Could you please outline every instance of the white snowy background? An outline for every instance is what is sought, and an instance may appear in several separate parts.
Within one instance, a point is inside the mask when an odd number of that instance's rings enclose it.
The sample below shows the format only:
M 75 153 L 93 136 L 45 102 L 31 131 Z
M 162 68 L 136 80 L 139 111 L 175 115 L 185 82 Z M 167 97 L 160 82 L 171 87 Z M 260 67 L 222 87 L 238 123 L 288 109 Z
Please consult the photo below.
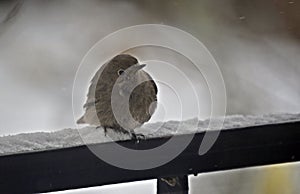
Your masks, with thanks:
M 255 115 L 263 115 L 270 118 L 270 114 L 283 112 L 300 113 L 300 64 L 300 48 L 299 1 L 245 0 L 194 0 L 190 1 L 176 0 L 171 1 L 163 0 L 116 1 L 102 0 L 75 1 L 67 0 L 61 1 L 55 0 L 49 1 L 29 0 L 27 1 L 0 1 L 0 108 L 0 129 L 1 141 L 1 153 L 30 150 L 35 146 L 39 149 L 56 146 L 64 146 L 65 140 L 58 138 L 56 143 L 43 141 L 38 142 L 41 136 L 58 137 L 61 129 L 68 135 L 64 138 L 71 138 L 74 133 L 71 129 L 76 127 L 72 111 L 72 90 L 75 73 L 84 55 L 101 38 L 121 28 L 144 23 L 159 23 L 177 27 L 190 33 L 204 43 L 214 56 L 223 74 L 227 92 L 227 115 L 253 115 L 255 116 L 233 116 L 238 122 L 246 119 L 257 118 Z M 204 193 L 252 193 L 259 170 L 246 169 L 240 171 L 202 175 L 197 179 L 193 179 L 192 184 Z M 66 193 L 154 193 L 153 181 L 107 186 L 90 190 L 70 191 Z M 178 109 L 176 98 L 163 87 L 159 99 L 164 105 L 165 112 L 163 120 L 158 116 L 152 122 L 180 119 L 186 120 L 195 117 L 194 102 L 186 106 L 190 112 L 183 118 L 176 114 Z M 199 119 L 205 120 L 209 111 L 209 102 L 206 85 L 195 81 L 202 78 L 190 76 L 200 88 L 201 112 Z M 38 143 L 19 150 L 14 146 L 30 138 Z M 185 93 L 186 89 L 181 83 L 173 81 L 177 92 Z M 175 80 L 170 73 L 161 70 L 166 80 Z M 84 101 L 86 89 L 74 94 Z M 193 71 L 183 64 L 181 68 L 192 75 Z M 299 170 L 294 170 L 294 180 L 300 179 Z M 25 133 L 14 138 L 7 135 Z M 39 134 L 25 135 L 31 132 L 39 132 Z M 151 65 L 148 70 L 156 72 Z M 292 169 L 300 169 L 293 165 Z M 88 88 L 85 84 L 82 88 Z

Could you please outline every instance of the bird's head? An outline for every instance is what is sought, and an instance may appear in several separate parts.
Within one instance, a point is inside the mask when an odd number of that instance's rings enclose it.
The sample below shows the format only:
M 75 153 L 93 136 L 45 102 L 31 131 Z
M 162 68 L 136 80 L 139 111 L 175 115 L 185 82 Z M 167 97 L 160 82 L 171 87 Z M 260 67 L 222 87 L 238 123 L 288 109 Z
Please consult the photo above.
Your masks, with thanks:
M 113 87 L 117 87 L 118 91 L 121 96 L 129 95 L 131 90 L 132 90 L 132 86 L 136 86 L 138 85 L 139 75 L 140 70 L 144 68 L 147 65 L 143 64 L 139 64 L 138 60 L 134 57 L 130 55 L 126 54 L 120 54 L 122 55 L 118 55 L 111 60 L 107 65 L 105 69 L 107 69 L 103 73 L 110 76 L 110 85 L 113 85 Z

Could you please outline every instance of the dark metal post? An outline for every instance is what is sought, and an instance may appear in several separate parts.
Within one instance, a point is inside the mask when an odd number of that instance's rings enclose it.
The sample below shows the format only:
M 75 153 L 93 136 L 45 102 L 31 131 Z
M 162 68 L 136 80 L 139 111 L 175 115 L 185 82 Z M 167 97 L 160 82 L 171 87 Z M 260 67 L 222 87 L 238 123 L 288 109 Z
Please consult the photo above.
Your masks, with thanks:
M 170 177 L 166 177 L 157 179 L 157 194 L 188 194 L 189 187 L 188 184 L 188 179 L 187 175 L 183 175 L 183 176 Z

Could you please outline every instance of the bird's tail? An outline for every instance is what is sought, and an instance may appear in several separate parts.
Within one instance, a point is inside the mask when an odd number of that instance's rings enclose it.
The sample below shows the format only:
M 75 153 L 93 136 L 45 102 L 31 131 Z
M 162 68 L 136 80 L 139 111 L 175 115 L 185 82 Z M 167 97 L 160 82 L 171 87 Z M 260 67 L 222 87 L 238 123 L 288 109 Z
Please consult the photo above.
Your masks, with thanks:
M 76 123 L 78 124 L 82 124 L 86 123 L 84 117 L 85 116 L 83 116 L 79 118 Z

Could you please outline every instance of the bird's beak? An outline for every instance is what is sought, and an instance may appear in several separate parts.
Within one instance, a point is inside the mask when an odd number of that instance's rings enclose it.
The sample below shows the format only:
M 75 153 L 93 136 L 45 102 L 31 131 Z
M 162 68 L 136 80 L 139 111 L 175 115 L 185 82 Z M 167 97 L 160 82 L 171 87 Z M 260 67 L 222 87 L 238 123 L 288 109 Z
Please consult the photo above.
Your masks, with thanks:
M 128 75 L 133 75 L 139 71 L 139 70 L 143 69 L 146 65 L 147 64 L 138 64 L 131 66 L 127 71 Z

